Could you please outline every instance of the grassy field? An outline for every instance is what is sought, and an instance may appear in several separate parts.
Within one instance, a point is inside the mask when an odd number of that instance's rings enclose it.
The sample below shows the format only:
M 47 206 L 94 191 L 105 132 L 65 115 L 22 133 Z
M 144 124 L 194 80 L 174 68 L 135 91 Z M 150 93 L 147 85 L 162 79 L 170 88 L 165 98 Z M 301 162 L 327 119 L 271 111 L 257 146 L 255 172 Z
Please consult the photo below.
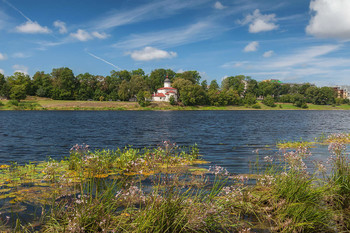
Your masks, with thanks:
M 146 107 L 142 107 L 136 102 L 110 101 L 74 101 L 54 100 L 46 98 L 34 97 L 29 97 L 25 100 L 23 100 L 18 103 L 16 101 L 2 100 L 0 102 L 0 110 L 350 110 L 350 105 L 342 105 L 338 106 L 326 105 L 317 105 L 309 104 L 307 109 L 298 108 L 292 104 L 286 103 L 276 103 L 276 107 L 269 107 L 259 102 L 260 109 L 256 109 L 249 106 L 222 106 L 218 107 L 214 106 L 173 106 L 168 103 L 160 102 L 154 102 Z

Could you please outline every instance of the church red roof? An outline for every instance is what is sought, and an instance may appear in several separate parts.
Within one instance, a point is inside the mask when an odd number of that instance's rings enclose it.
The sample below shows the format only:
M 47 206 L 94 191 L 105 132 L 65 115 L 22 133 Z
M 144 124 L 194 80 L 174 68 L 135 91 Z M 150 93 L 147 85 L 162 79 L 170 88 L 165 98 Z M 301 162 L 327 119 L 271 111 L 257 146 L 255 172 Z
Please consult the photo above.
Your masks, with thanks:
M 162 93 L 156 93 L 151 95 L 153 96 L 151 97 L 164 97 L 166 96 Z
M 164 87 L 162 88 L 157 89 L 159 90 L 178 90 L 176 88 L 170 87 Z

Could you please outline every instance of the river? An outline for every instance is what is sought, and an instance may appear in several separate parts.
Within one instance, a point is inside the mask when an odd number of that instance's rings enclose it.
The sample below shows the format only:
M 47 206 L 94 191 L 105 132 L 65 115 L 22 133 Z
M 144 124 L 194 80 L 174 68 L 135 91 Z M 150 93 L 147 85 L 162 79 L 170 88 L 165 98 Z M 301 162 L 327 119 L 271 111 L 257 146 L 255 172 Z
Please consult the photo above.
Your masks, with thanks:
M 280 110 L 276 111 L 0 111 L 0 163 L 7 163 L 15 161 L 21 164 L 32 161 L 41 161 L 49 158 L 60 159 L 69 154 L 69 149 L 75 144 L 87 143 L 93 149 L 113 149 L 130 145 L 138 148 L 149 147 L 155 147 L 165 140 L 169 140 L 181 146 L 197 145 L 204 159 L 218 165 L 226 167 L 230 172 L 239 173 L 246 173 L 249 168 L 249 161 L 255 161 L 257 154 L 252 152 L 258 149 L 261 156 L 279 153 L 275 147 L 276 142 L 283 140 L 311 140 L 324 134 L 350 132 L 350 111 L 289 111 Z M 314 159 L 325 160 L 328 155 L 326 146 L 313 149 Z

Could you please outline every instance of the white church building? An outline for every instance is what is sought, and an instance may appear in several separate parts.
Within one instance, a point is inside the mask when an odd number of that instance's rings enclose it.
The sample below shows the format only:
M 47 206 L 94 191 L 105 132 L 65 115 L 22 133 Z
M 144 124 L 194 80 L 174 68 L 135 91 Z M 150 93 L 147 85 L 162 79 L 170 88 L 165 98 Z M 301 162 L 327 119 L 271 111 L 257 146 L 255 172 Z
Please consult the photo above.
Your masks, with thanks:
M 157 92 L 152 94 L 152 101 L 161 102 L 169 102 L 171 96 L 174 96 L 175 101 L 177 101 L 177 93 L 178 93 L 176 88 L 171 87 L 171 83 L 170 78 L 169 80 L 167 76 L 164 82 L 164 87 L 157 89 Z

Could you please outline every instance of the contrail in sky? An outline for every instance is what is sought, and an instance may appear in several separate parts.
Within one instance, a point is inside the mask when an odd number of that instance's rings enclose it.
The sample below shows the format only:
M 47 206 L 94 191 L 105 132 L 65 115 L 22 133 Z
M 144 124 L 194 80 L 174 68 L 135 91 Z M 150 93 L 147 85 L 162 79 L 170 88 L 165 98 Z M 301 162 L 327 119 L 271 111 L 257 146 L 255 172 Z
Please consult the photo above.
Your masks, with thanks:
M 3 0 L 3 2 L 10 6 L 12 8 L 19 13 L 28 21 L 33 22 L 29 17 L 28 17 L 21 11 L 14 6 L 12 4 L 5 0 Z
M 113 64 L 112 63 L 105 60 L 91 53 L 86 51 L 89 55 L 93 57 L 106 63 L 107 64 L 108 64 L 120 70 L 121 70 L 121 68 Z

